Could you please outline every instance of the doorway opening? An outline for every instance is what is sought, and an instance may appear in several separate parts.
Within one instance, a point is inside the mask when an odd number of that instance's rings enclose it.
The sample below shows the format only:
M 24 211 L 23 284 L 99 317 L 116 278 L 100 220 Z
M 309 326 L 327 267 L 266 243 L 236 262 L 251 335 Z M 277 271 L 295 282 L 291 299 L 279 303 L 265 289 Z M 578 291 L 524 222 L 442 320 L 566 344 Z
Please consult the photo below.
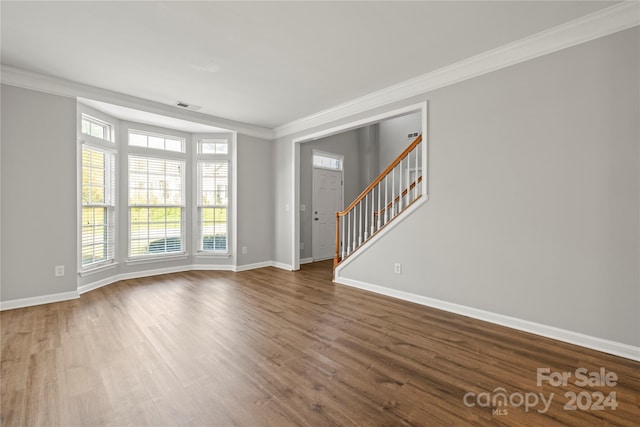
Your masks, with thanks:
M 427 134 L 427 101 L 410 105 L 294 138 L 292 142 L 292 193 L 291 226 L 291 270 L 295 271 L 300 269 L 300 265 L 314 261 L 312 234 L 313 222 L 312 191 L 312 158 L 311 153 L 313 148 L 330 153 L 339 153 L 344 156 L 343 185 L 343 204 L 354 200 L 368 183 L 379 174 L 379 170 L 396 148 L 406 148 L 408 135 Z M 396 147 L 376 143 L 384 139 L 380 125 L 384 122 L 402 123 L 402 118 L 408 116 L 416 118 L 409 127 L 401 125 L 400 137 L 393 140 L 397 142 Z M 421 165 L 426 169 L 427 159 L 427 149 L 422 151 Z M 426 178 L 421 184 L 421 194 L 428 195 Z M 335 253 L 335 213 L 331 236 Z M 426 170 L 420 171 L 426 175 Z

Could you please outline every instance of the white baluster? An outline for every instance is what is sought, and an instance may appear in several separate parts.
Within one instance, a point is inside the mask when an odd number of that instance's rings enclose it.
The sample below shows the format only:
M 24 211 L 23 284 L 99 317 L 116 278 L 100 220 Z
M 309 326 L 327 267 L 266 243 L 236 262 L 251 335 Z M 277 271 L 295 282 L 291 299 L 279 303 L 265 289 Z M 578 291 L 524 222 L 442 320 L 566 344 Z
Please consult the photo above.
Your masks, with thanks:
M 352 241 L 353 247 L 353 251 L 355 251 L 357 247 L 357 235 L 356 237 L 357 229 L 357 217 L 356 212 L 354 212 L 353 219 L 353 243 Z M 354 210 L 357 210 L 357 204 L 355 208 L 354 206 Z
M 365 241 L 368 237 L 368 199 L 370 196 L 371 192 L 368 192 L 363 201 L 365 207 L 364 218 L 364 239 Z
M 342 226 L 341 243 L 341 259 L 344 259 L 346 255 L 345 248 L 345 238 L 346 240 L 345 231 L 345 216 L 341 217 Z
M 344 217 L 345 221 L 347 224 L 347 254 L 348 256 L 351 252 L 351 223 L 350 219 L 351 215 L 351 211 L 349 211 L 349 213 Z
M 358 225 L 358 245 L 359 247 L 362 243 L 362 238 L 363 234 L 362 229 L 362 202 L 358 203 L 359 208 Z
M 372 190 L 371 205 L 371 228 L 370 235 L 373 235 L 375 231 L 375 224 L 376 220 L 375 213 L 375 186 Z
M 395 215 L 395 188 L 396 190 L 395 183 L 395 175 L 396 175 L 395 171 L 397 166 L 396 165 L 391 172 L 392 183 L 391 208 L 390 220 L 391 218 L 392 220 Z
M 382 183 L 382 179 L 378 184 L 378 210 L 377 225 L 377 229 L 380 229 L 382 225 L 381 203 L 382 193 L 382 187 L 381 189 Z
M 403 165 L 404 159 L 402 159 L 399 164 L 399 201 L 398 212 L 402 211 L 403 205 L 403 193 L 404 189 L 403 184 Z
M 419 189 L 418 188 L 418 179 L 419 175 L 418 168 L 418 149 L 419 145 L 415 147 L 414 153 L 415 157 L 414 170 L 414 178 L 413 182 L 415 183 L 415 189 L 413 199 L 414 200 L 417 198 Z
M 388 221 L 388 176 L 390 175 L 387 175 L 384 180 L 385 182 L 385 195 L 384 212 L 385 210 L 384 219 L 384 223 L 385 225 Z

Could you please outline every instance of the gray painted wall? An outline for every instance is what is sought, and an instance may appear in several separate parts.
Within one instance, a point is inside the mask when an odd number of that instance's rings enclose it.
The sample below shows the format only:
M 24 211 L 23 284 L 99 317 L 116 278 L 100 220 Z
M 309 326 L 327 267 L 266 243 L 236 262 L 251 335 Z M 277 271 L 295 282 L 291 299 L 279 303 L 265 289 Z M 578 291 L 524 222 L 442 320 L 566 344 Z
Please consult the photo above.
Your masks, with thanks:
M 400 153 L 416 138 L 407 138 L 407 134 L 411 132 L 421 132 L 421 112 L 417 112 L 383 121 L 379 125 L 379 169 L 378 173 L 382 172 L 388 165 L 395 160 Z
M 3 301 L 76 291 L 77 251 L 76 130 L 76 104 L 75 100 L 9 86 L 1 85 L 1 123 L 2 157 L 1 161 L 2 205 L 1 224 L 2 244 L 2 282 L 1 297 Z M 54 277 L 55 265 L 64 265 L 66 274 L 62 277 Z
M 360 182 L 360 187 L 363 191 L 378 176 L 381 170 L 379 169 L 380 161 L 379 124 L 372 124 L 358 129 L 358 146 L 360 162 L 360 172 L 359 176 Z
M 443 300 L 635 346 L 640 345 L 640 284 L 639 269 L 640 218 L 639 87 L 640 29 L 634 28 L 387 106 L 384 110 L 429 100 L 429 202 L 342 271 L 344 277 Z M 325 126 L 329 128 L 381 112 L 382 108 Z M 288 241 L 276 239 L 276 253 L 284 253 Z M 393 262 L 403 263 L 402 275 L 393 274 Z M 281 138 L 277 148 L 291 144 L 290 138 Z
M 274 222 L 274 199 L 272 157 L 272 143 L 265 140 L 244 135 L 238 135 L 237 147 L 238 153 L 238 256 L 238 265 L 245 265 L 273 260 Z M 241 254 L 242 245 L 247 247 L 247 254 Z

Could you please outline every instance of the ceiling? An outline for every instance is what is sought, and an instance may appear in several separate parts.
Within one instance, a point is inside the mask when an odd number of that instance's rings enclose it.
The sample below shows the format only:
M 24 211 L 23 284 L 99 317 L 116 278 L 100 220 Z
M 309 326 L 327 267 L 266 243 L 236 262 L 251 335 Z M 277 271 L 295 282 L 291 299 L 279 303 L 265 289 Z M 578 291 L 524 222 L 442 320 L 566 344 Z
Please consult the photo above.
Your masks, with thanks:
M 1 1 L 1 63 L 5 65 L 53 76 L 173 106 L 179 101 L 202 106 L 201 113 L 266 128 L 273 128 L 432 71 L 613 5 L 606 1 L 517 1 L 307 2 L 216 2 L 212 1 L 124 2 L 11 2 Z

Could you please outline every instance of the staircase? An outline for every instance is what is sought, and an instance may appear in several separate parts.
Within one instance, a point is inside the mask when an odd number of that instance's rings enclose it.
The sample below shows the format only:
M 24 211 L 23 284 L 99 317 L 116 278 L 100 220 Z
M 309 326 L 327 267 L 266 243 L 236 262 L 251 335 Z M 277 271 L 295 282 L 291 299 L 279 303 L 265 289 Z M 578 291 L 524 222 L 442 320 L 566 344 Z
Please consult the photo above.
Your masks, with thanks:
M 353 254 L 421 197 L 422 167 L 422 135 L 419 135 L 344 211 L 336 213 L 336 250 L 334 260 L 334 269 Z

